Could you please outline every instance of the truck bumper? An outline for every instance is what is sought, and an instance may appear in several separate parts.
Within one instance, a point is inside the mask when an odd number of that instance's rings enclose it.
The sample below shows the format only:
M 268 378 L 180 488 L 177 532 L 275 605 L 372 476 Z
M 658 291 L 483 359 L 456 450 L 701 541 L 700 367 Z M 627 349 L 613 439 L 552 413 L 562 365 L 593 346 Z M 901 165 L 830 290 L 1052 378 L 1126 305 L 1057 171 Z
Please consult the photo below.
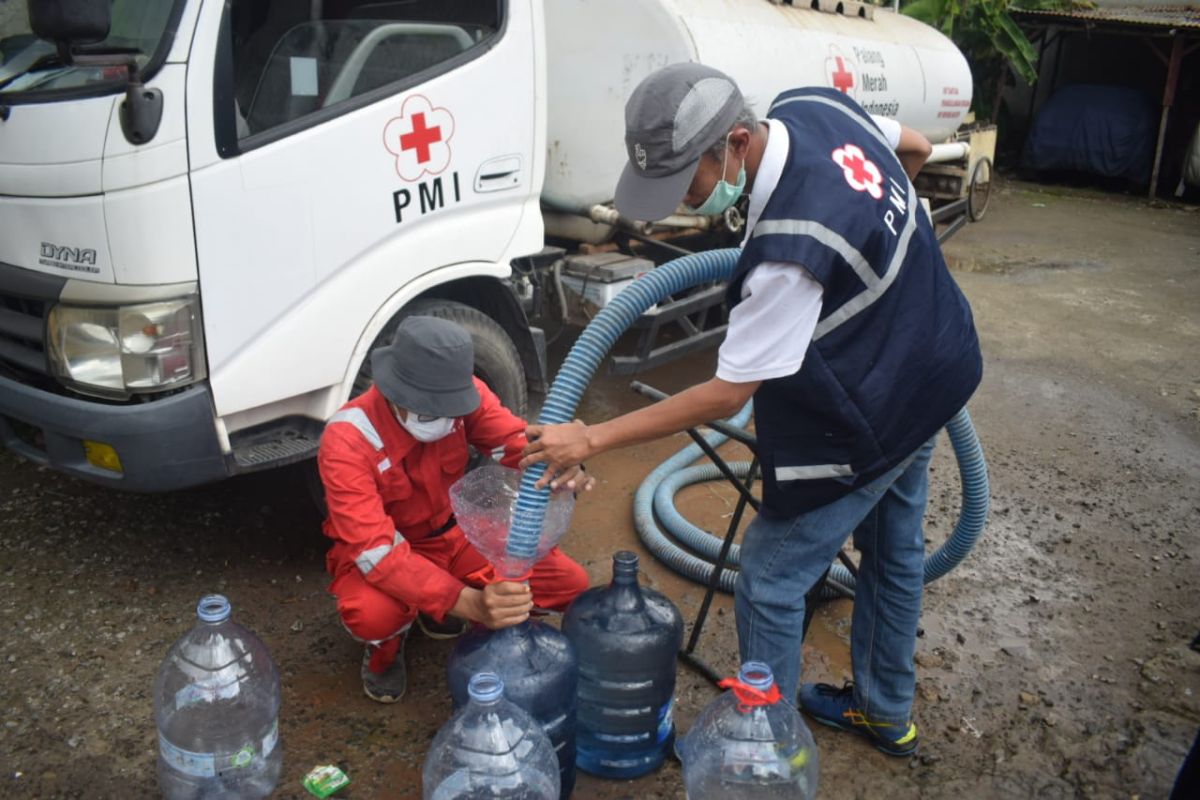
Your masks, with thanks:
M 0 441 L 9 449 L 34 462 L 97 484 L 130 491 L 153 492 L 184 488 L 225 478 L 230 474 L 226 458 L 222 454 L 214 422 L 213 404 L 207 384 L 200 384 L 163 399 L 135 405 L 112 405 L 66 397 L 33 388 L 0 376 Z M 85 451 L 84 440 L 110 445 L 120 458 L 121 471 L 106 469 L 89 462 Z

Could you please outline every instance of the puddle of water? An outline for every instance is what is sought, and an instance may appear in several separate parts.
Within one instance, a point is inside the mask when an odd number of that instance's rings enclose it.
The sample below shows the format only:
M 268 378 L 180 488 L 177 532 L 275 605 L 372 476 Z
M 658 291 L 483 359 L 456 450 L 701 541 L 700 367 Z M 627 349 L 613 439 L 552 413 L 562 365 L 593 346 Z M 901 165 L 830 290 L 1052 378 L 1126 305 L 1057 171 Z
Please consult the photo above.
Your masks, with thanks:
M 843 681 L 852 679 L 850 652 L 850 621 L 853 605 L 849 599 L 838 599 L 821 604 L 813 618 L 805 642 L 803 654 L 804 664 L 803 682 L 819 681 L 840 685 Z
M 1101 262 L 1089 259 L 1064 261 L 1032 259 L 1010 259 L 1002 256 L 994 259 L 970 257 L 948 259 L 952 268 L 960 271 L 984 274 L 1013 275 L 1035 272 L 1052 272 L 1092 270 L 1097 271 L 1106 269 L 1106 265 Z

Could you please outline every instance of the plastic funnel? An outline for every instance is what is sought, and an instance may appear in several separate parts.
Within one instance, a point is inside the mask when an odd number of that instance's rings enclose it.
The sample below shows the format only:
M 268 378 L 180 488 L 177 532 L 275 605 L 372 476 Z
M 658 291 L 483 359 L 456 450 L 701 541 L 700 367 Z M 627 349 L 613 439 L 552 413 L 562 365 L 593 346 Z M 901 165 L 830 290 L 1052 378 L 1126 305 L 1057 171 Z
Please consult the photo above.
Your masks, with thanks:
M 468 540 L 492 564 L 500 578 L 525 578 L 534 564 L 548 553 L 565 534 L 570 524 L 574 507 L 574 494 L 567 491 L 553 493 L 546 508 L 541 536 L 534 557 L 516 557 L 507 552 L 510 530 L 518 499 L 521 474 L 518 470 L 490 463 L 470 472 L 450 488 L 450 500 L 459 525 Z

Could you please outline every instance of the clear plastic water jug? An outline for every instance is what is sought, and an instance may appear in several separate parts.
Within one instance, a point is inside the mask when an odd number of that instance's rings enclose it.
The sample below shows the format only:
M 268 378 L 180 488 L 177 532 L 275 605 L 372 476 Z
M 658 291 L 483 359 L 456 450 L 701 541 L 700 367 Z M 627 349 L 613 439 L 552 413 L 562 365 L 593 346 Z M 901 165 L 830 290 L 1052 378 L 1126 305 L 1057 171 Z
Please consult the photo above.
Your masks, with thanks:
M 725 680 L 721 685 L 730 689 L 705 708 L 679 745 L 687 800 L 756 800 L 768 798 L 809 800 L 816 795 L 818 776 L 818 756 L 811 734 L 795 708 L 781 697 L 769 666 L 760 662 L 746 662 L 735 680 Z
M 194 627 L 173 645 L 158 670 L 154 688 L 155 713 L 159 742 L 158 773 L 161 790 L 168 800 L 214 800 L 218 798 L 263 798 L 270 794 L 278 782 L 283 761 L 278 732 L 280 689 L 278 671 L 264 643 L 250 631 L 231 620 L 231 603 L 222 595 L 203 596 L 197 607 L 198 620 Z
M 468 681 L 468 701 L 438 732 L 427 755 L 423 772 L 423 800 L 557 800 L 560 791 L 558 766 L 551 743 L 539 726 L 529 715 L 504 697 L 504 682 L 494 673 L 480 673 Z
M 660 767 L 674 742 L 673 716 L 676 658 L 682 642 L 683 622 L 676 605 L 659 592 L 638 585 L 638 555 L 624 550 L 613 556 L 613 575 L 611 584 L 590 589 L 573 601 L 564 618 L 562 630 L 575 645 L 579 659 L 579 680 L 576 765 L 584 771 L 604 778 L 631 779 Z
M 506 698 L 530 715 L 542 728 L 551 743 L 559 763 L 561 798 L 569 798 L 575 782 L 576 740 L 576 697 L 578 678 L 578 663 L 574 647 L 563 634 L 542 622 L 531 620 L 519 625 L 495 631 L 477 627 L 458 639 L 448 662 L 447 677 L 455 710 L 465 706 L 470 697 L 469 688 L 472 677 L 481 672 L 495 672 L 504 683 Z

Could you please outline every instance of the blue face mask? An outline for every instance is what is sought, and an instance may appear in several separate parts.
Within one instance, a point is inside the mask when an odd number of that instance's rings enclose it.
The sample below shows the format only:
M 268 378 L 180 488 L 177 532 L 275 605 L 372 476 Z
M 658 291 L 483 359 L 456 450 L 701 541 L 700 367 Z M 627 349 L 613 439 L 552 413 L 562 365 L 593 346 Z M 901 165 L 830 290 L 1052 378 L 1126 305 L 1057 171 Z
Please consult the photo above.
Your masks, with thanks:
M 685 206 L 692 213 L 705 216 L 720 214 L 733 205 L 742 195 L 746 182 L 746 174 L 744 165 L 739 171 L 736 185 L 732 185 L 724 179 L 728 153 L 728 137 L 727 135 L 725 153 L 722 163 L 722 177 L 716 184 L 707 199 L 698 207 Z

